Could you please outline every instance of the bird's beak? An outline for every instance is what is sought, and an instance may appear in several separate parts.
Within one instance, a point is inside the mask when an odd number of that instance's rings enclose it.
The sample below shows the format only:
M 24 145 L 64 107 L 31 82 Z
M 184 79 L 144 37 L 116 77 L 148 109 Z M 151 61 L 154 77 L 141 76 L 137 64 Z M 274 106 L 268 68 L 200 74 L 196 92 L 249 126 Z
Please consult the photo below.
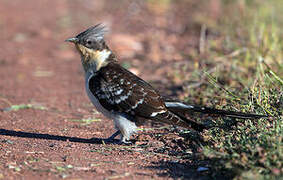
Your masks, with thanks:
M 72 38 L 66 39 L 65 42 L 67 42 L 78 43 L 78 38 L 74 37 Z

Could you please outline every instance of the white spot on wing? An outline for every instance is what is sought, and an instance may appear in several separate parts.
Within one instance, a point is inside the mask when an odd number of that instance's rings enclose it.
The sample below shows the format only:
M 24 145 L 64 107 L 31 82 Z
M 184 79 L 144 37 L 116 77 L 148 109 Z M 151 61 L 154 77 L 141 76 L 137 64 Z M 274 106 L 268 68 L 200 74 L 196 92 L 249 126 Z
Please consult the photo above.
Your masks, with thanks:
M 115 95 L 120 95 L 123 91 L 123 89 L 119 89 L 119 90 L 115 92 Z
M 132 95 L 132 91 L 130 91 L 127 93 L 127 97 L 128 96 Z
M 129 96 L 127 95 L 123 95 L 125 96 L 122 96 L 118 99 L 114 101 L 117 103 L 117 104 L 121 102 L 122 101 L 126 100 Z
M 150 116 L 150 117 L 154 117 L 159 114 L 165 113 L 167 111 L 165 110 L 161 110 L 163 111 L 153 112 Z
M 143 103 L 144 99 L 143 98 L 139 100 L 132 108 L 133 109 L 135 109 L 138 105 Z
M 185 103 L 177 102 L 165 102 L 166 107 L 174 107 L 187 108 L 191 109 L 195 107 L 194 106 L 183 104 Z

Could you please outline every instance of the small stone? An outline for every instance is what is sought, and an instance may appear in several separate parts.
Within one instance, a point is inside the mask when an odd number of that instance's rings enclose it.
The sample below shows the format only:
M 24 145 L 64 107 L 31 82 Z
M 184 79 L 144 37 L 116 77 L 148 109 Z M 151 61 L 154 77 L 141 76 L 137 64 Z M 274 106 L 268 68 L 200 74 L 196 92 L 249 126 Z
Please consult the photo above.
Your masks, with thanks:
M 199 172 L 206 171 L 210 168 L 204 167 L 200 167 L 202 166 L 198 167 L 197 171 Z

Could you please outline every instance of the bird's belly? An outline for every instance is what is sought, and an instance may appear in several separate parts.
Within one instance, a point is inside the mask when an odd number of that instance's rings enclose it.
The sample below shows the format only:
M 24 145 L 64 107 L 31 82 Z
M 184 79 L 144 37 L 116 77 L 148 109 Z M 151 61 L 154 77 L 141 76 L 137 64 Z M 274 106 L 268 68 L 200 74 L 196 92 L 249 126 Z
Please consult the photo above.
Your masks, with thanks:
M 90 90 L 89 87 L 89 82 L 88 82 L 92 75 L 92 73 L 88 72 L 86 75 L 85 87 L 86 91 L 87 94 L 92 103 L 95 107 L 97 111 L 98 111 L 108 118 L 110 119 L 114 119 L 114 118 L 113 114 L 106 109 L 101 105 L 99 101 L 93 94 Z

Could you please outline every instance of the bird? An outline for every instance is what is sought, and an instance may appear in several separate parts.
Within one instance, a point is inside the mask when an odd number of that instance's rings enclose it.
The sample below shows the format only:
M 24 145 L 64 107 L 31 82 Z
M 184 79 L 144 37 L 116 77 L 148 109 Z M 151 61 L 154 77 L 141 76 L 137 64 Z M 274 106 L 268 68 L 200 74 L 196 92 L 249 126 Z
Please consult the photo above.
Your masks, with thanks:
M 86 92 L 90 100 L 97 110 L 109 119 L 112 119 L 117 130 L 114 134 L 110 136 L 107 140 L 112 141 L 120 134 L 120 142 L 125 144 L 130 143 L 130 137 L 137 131 L 138 127 L 148 120 L 158 122 L 179 126 L 198 131 L 202 131 L 208 128 L 202 124 L 187 118 L 186 115 L 195 112 L 214 115 L 225 116 L 235 118 L 249 119 L 267 117 L 264 115 L 250 114 L 239 112 L 229 111 L 200 106 L 192 105 L 176 100 L 168 100 L 162 96 L 148 83 L 120 65 L 116 56 L 106 43 L 104 36 L 108 29 L 103 24 L 98 24 L 88 28 L 74 37 L 64 40 L 74 44 L 81 57 L 81 61 L 85 76 L 85 86 Z

